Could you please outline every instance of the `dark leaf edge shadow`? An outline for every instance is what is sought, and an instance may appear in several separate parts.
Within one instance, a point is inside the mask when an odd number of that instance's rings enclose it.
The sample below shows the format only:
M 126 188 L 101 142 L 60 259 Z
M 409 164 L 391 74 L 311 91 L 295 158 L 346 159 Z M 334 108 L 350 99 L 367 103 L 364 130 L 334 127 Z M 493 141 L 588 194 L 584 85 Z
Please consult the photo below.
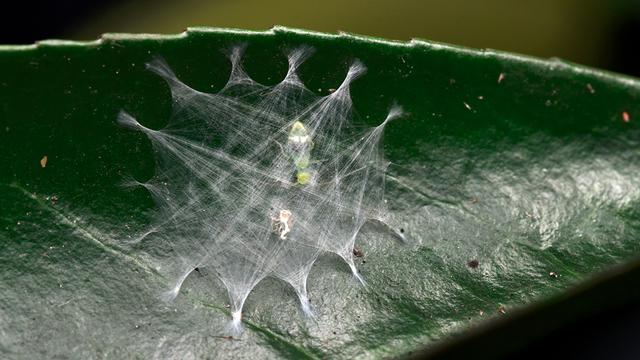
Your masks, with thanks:
M 509 309 L 508 316 L 492 318 L 438 343 L 428 349 L 407 354 L 407 358 L 416 359 L 422 358 L 437 359 L 459 359 L 463 358 L 486 359 L 502 358 L 536 340 L 540 339 L 567 324 L 607 311 L 638 303 L 640 299 L 640 256 L 627 262 L 613 266 L 592 276 L 557 295 L 531 303 L 530 305 Z

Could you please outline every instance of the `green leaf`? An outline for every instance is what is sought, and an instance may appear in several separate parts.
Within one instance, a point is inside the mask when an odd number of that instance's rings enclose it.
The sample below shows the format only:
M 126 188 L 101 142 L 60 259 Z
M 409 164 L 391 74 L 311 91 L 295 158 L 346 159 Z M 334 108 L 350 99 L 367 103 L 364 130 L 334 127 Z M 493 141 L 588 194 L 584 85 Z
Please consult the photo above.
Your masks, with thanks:
M 198 28 L 175 36 L 109 34 L 94 42 L 44 41 L 32 46 L 0 46 L 0 354 L 4 357 L 142 358 L 159 357 L 374 357 L 400 355 L 424 348 L 435 350 L 455 334 L 472 329 L 491 338 L 490 323 L 505 324 L 513 312 L 550 314 L 547 304 L 562 304 L 565 290 L 605 269 L 634 257 L 640 252 L 640 183 L 636 180 L 640 169 L 640 81 L 555 60 L 546 61 L 487 50 L 480 51 L 421 41 L 399 43 L 341 34 L 337 36 L 277 28 L 267 33 Z M 214 91 L 224 85 L 231 67 L 220 50 L 240 41 L 248 44 L 244 67 L 256 81 L 274 84 L 286 74 L 285 48 L 301 44 L 313 46 L 317 53 L 300 68 L 302 82 L 321 95 L 338 86 L 351 59 L 359 58 L 368 66 L 368 73 L 352 85 L 353 102 L 364 123 L 382 119 L 395 100 L 403 106 L 410 116 L 388 128 L 384 141 L 385 154 L 390 161 L 389 198 L 394 217 L 400 221 L 412 244 L 401 245 L 388 239 L 374 240 L 364 232 L 356 242 L 366 255 L 358 265 L 368 287 L 358 286 L 339 259 L 325 257 L 313 267 L 308 288 L 317 313 L 316 321 L 303 319 L 292 290 L 279 281 L 266 280 L 252 292 L 245 306 L 245 334 L 229 340 L 217 325 L 229 321 L 226 291 L 209 276 L 190 275 L 175 303 L 165 304 L 156 295 L 169 284 L 140 254 L 127 251 L 121 244 L 148 223 L 154 205 L 148 193 L 119 186 L 126 176 L 147 180 L 154 172 L 154 154 L 145 136 L 118 128 L 115 119 L 123 108 L 152 128 L 160 128 L 169 118 L 172 97 L 162 80 L 145 70 L 144 64 L 157 54 L 163 56 L 183 82 L 200 91 Z M 600 303 L 583 303 L 586 312 Z

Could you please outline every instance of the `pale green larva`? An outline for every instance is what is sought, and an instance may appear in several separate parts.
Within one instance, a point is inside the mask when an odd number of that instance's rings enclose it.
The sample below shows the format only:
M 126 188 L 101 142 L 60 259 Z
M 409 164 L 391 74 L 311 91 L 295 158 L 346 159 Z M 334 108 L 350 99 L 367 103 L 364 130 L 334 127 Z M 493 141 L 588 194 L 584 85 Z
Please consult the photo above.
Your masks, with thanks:
M 303 123 L 297 120 L 292 126 L 288 136 L 287 144 L 294 162 L 296 169 L 296 180 L 298 184 L 303 185 L 307 184 L 311 179 L 311 174 L 308 169 L 310 162 L 311 150 L 313 147 L 313 143 L 310 135 L 307 129 Z

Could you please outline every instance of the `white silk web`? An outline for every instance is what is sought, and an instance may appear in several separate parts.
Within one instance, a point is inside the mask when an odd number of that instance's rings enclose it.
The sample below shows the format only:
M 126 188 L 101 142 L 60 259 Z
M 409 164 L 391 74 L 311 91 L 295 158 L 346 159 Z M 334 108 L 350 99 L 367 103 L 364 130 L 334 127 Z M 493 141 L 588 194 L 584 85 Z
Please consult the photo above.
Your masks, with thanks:
M 219 93 L 205 93 L 192 89 L 177 78 L 167 64 L 156 58 L 147 67 L 167 81 L 173 97 L 173 114 L 167 126 L 160 130 L 148 129 L 124 111 L 117 118 L 121 125 L 143 132 L 152 143 L 157 160 L 155 176 L 149 181 L 135 183 L 148 189 L 157 202 L 157 212 L 153 226 L 136 240 L 136 246 L 161 263 L 160 271 L 175 282 L 164 297 L 171 300 L 177 296 L 184 280 L 196 268 L 212 268 L 228 291 L 234 327 L 239 330 L 243 305 L 250 292 L 264 277 L 271 276 L 284 280 L 296 290 L 304 314 L 312 314 L 306 287 L 308 273 L 319 255 L 327 252 L 337 254 L 350 268 L 356 278 L 364 283 L 355 266 L 353 255 L 355 237 L 367 219 L 376 219 L 384 223 L 384 177 L 386 166 L 379 147 L 385 125 L 401 115 L 401 109 L 395 105 L 379 126 L 361 131 L 352 125 L 352 104 L 349 84 L 365 72 L 365 67 L 357 60 L 352 63 L 342 84 L 330 94 L 321 98 L 308 90 L 297 76 L 297 68 L 312 52 L 310 48 L 299 48 L 288 53 L 289 68 L 285 79 L 273 86 L 264 86 L 251 79 L 243 69 L 241 61 L 244 48 L 238 45 L 229 52 L 232 68 L 228 83 Z

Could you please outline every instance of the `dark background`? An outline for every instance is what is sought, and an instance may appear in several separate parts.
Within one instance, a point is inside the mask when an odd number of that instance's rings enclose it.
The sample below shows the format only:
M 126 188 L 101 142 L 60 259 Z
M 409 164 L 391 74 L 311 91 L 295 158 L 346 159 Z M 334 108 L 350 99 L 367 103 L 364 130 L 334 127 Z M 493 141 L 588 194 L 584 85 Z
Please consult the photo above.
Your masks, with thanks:
M 55 2 L 11 2 L 11 11 L 4 3 L 0 25 L 0 44 L 28 44 L 45 39 L 93 40 L 106 32 L 178 33 L 188 26 L 216 26 L 265 30 L 276 24 L 328 32 L 345 31 L 400 40 L 419 38 L 479 48 L 490 48 L 543 57 L 558 57 L 571 61 L 640 77 L 640 1 L 541 0 L 529 2 L 503 0 L 472 1 L 460 0 L 447 1 L 415 0 L 378 1 L 326 0 L 321 3 L 283 0 L 273 1 L 249 0 L 184 0 L 180 2 L 140 0 L 64 0 Z M 640 304 L 629 304 L 619 308 L 609 308 L 550 333 L 509 358 L 553 359 L 640 359 L 640 345 L 634 342 L 640 332 Z
M 62 0 L 45 2 L 22 1 L 3 4 L 1 24 L 0 44 L 28 44 L 42 39 L 57 38 L 77 40 L 92 40 L 107 32 L 177 33 L 189 26 L 213 26 L 263 30 L 278 25 L 328 32 L 344 31 L 401 40 L 419 38 L 479 48 L 490 48 L 544 57 L 558 57 L 571 61 L 633 75 L 640 75 L 640 53 L 637 49 L 637 40 L 640 33 L 640 0 L 548 0 L 526 1 L 496 0 L 472 1 L 460 0 L 325 0 L 321 2 L 294 0 L 184 0 L 178 1 L 154 0 Z

